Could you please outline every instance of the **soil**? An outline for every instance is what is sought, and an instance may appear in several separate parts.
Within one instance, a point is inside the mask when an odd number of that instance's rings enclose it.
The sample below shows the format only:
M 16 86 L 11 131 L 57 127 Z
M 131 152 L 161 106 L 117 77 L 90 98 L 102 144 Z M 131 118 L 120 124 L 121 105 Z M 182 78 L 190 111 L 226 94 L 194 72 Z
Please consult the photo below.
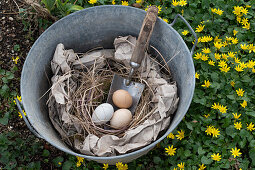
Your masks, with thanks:
M 22 0 L 0 0 L 0 68 L 6 70 L 10 71 L 15 65 L 18 69 L 15 73 L 15 77 L 12 81 L 10 87 L 11 91 L 15 91 L 20 94 L 19 90 L 20 78 L 22 67 L 24 63 L 26 56 L 34 42 L 39 36 L 42 32 L 38 25 L 38 16 L 31 12 L 31 8 Z M 0 133 L 10 131 L 14 131 L 21 135 L 19 137 L 25 140 L 28 136 L 33 135 L 28 129 L 24 121 L 17 116 L 12 115 L 9 121 L 7 126 L 0 125 Z M 51 160 L 58 156 L 62 156 L 65 154 L 63 152 L 57 149 L 42 139 L 37 139 L 41 142 L 45 149 L 50 150 L 51 154 L 49 159 Z M 0 101 L 1 105 L 0 108 L 1 112 L 6 112 L 10 110 L 10 101 L 1 98 Z M 47 164 L 42 161 L 44 158 L 39 155 L 34 158 L 30 161 L 41 161 L 41 167 L 44 169 L 52 169 L 54 165 Z M 16 65 L 12 59 L 18 56 L 20 58 Z M 24 9 L 30 9 L 24 12 L 20 13 L 18 12 Z M 16 46 L 16 48 L 13 47 Z

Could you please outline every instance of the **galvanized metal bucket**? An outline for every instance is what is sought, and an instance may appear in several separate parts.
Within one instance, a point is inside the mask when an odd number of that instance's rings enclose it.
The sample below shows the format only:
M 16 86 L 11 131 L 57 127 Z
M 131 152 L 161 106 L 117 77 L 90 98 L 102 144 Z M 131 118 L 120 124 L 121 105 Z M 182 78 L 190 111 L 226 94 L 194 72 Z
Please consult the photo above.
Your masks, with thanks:
M 138 36 L 146 12 L 140 9 L 124 6 L 100 6 L 89 8 L 79 11 L 61 19 L 48 28 L 37 40 L 32 47 L 27 57 L 23 67 L 21 78 L 21 90 L 22 104 L 28 118 L 23 115 L 23 117 L 30 130 L 37 136 L 44 139 L 51 144 L 64 152 L 77 156 L 83 157 L 89 160 L 93 160 L 102 163 L 114 164 L 117 162 L 129 162 L 145 154 L 153 148 L 171 132 L 177 127 L 186 113 L 190 105 L 192 99 L 195 86 L 195 71 L 192 56 L 197 40 L 195 32 L 181 15 L 177 15 L 171 25 L 158 18 L 151 39 L 150 44 L 157 48 L 168 62 L 168 65 L 171 71 L 173 79 L 177 82 L 178 90 L 178 94 L 180 99 L 178 107 L 169 127 L 165 134 L 149 145 L 142 148 L 136 151 L 119 156 L 103 157 L 90 156 L 77 153 L 68 147 L 61 139 L 54 128 L 49 119 L 47 105 L 46 107 L 47 96 L 42 97 L 50 87 L 48 77 L 51 77 L 50 64 L 57 44 L 62 42 L 67 49 L 72 48 L 76 52 L 83 52 L 99 46 L 106 48 L 113 48 L 113 41 L 115 37 L 129 35 Z M 173 27 L 172 27 L 179 16 L 189 28 L 191 32 L 195 37 L 196 41 L 191 52 L 181 37 Z M 23 113 L 21 107 L 20 103 L 16 101 L 22 115 Z M 176 51 L 180 51 L 177 55 L 173 57 Z

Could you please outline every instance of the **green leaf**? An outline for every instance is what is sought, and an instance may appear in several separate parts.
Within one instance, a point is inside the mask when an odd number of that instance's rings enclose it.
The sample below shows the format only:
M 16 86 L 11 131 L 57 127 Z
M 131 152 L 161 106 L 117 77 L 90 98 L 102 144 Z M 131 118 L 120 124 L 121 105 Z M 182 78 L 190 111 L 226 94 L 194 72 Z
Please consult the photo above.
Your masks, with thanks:
M 48 150 L 44 149 L 42 155 L 42 156 L 47 157 L 51 154 L 50 153 Z
M 185 150 L 184 152 L 184 156 L 187 157 L 188 157 L 192 155 L 190 150 Z
M 56 0 L 43 0 L 41 1 L 50 12 L 53 10 L 56 2 Z
M 193 127 L 191 123 L 187 122 L 184 123 L 186 124 L 188 129 L 193 130 Z
M 206 153 L 206 150 L 205 152 L 201 146 L 198 148 L 198 154 L 200 155 L 204 155 L 202 154 Z
M 4 114 L 3 118 L 0 118 L 0 124 L 5 125 L 9 124 L 8 123 L 9 117 L 10 117 L 10 113 L 8 112 Z
M 246 138 L 249 134 L 249 132 L 247 130 L 243 129 L 240 131 L 240 135 L 242 138 Z
M 155 164 L 160 164 L 161 160 L 162 161 L 160 157 L 156 156 L 155 157 L 154 155 L 153 160 Z
M 73 5 L 67 10 L 70 11 L 78 11 L 84 9 L 84 8 L 78 5 Z
M 69 161 L 66 161 L 63 163 L 62 170 L 70 170 L 72 166 L 74 163 L 68 160 Z
M 209 158 L 208 158 L 205 156 L 204 155 L 201 159 L 201 163 L 204 164 L 209 165 L 207 164 L 211 164 L 213 160 Z
M 20 46 L 17 44 L 13 46 L 15 47 L 13 48 L 15 52 L 16 51 L 20 51 Z
M 255 148 L 252 148 L 249 152 L 250 159 L 252 160 L 252 165 L 255 166 Z
M 226 128 L 226 134 L 232 137 L 233 138 L 234 138 L 236 134 L 235 130 L 233 126 L 230 126 Z
M 55 158 L 52 160 L 52 161 L 55 166 L 60 167 L 61 167 L 61 164 L 58 163 L 62 163 L 64 159 L 63 157 L 59 156 Z
M 255 140 L 251 140 L 249 144 L 249 147 L 255 147 Z
M 245 114 L 250 116 L 255 117 L 255 111 L 249 111 L 251 112 L 246 112 Z

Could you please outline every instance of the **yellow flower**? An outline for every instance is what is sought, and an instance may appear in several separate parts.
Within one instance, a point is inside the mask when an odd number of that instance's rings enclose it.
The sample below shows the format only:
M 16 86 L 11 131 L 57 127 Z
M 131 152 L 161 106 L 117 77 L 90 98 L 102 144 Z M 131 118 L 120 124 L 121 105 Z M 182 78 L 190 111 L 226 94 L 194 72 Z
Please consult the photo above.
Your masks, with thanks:
M 121 1 L 123 6 L 128 6 L 129 5 L 127 1 Z
M 21 113 L 19 112 L 17 113 L 20 115 L 17 115 L 21 118 L 23 118 Z M 26 112 L 23 110 L 24 115 L 26 116 Z
M 78 167 L 82 166 L 81 165 L 81 162 L 77 162 L 76 165 Z
M 118 162 L 117 164 L 116 162 L 116 166 L 118 170 L 127 170 L 128 169 L 128 165 L 126 163 L 124 166 L 122 162 Z
M 184 131 L 182 130 L 180 131 L 178 131 L 178 135 L 176 135 L 177 139 L 182 140 L 184 137 Z
M 217 9 L 215 8 L 211 8 L 211 12 L 214 13 L 218 12 L 217 11 Z
M 203 54 L 201 53 L 196 53 L 194 59 L 200 59 L 201 58 Z
M 201 58 L 201 60 L 206 61 L 207 61 L 209 57 L 207 55 L 203 54 Z
M 172 169 L 175 170 L 179 170 L 176 168 Z
M 243 103 L 240 104 L 244 109 L 247 105 L 247 103 L 244 99 Z
M 232 41 L 233 39 L 233 37 L 229 37 L 227 35 L 225 39 L 228 41 Z
M 207 80 L 204 80 L 204 84 L 200 86 L 205 87 L 207 88 L 211 85 L 209 80 L 205 81 Z
M 246 5 L 246 8 L 251 8 L 251 6 L 250 5 Z
M 223 47 L 226 47 L 228 44 L 228 42 L 226 41 L 223 42 Z M 230 42 L 230 44 L 231 44 L 231 43 Z
M 253 66 L 252 71 L 254 74 L 255 72 L 255 68 Z
M 235 56 L 234 52 L 228 52 L 228 56 L 232 58 L 236 57 Z
M 187 5 L 187 1 L 185 0 L 180 0 L 179 3 L 180 6 L 184 6 Z
M 179 170 L 184 170 L 184 167 L 185 163 L 180 162 L 182 163 L 176 165 L 181 169 Z
M 214 56 L 216 60 L 220 60 L 221 56 L 220 54 L 216 53 L 215 52 Z
M 204 48 L 203 47 L 202 52 L 206 54 L 211 53 L 211 50 L 208 48 Z
M 241 68 L 247 68 L 247 64 L 243 62 L 240 62 L 239 64 Z
M 89 0 L 88 2 L 91 4 L 94 4 L 98 1 L 96 0 Z
M 234 30 L 233 31 L 234 36 L 239 32 L 235 30 Z
M 21 103 L 22 101 L 21 96 L 17 96 L 17 98 Z
M 205 114 L 204 117 L 207 118 L 211 115 L 209 114 Z
M 142 0 L 136 0 L 137 1 L 135 2 L 140 4 L 144 1 Z
M 220 15 L 221 16 L 222 15 L 224 11 L 219 9 L 217 9 L 216 14 Z
M 209 42 L 213 40 L 214 39 L 210 36 L 202 36 L 204 37 L 200 37 L 200 42 Z
M 234 58 L 235 62 L 236 63 L 240 63 L 240 59 L 236 57 Z
M 248 19 L 247 18 L 243 18 L 241 22 L 243 24 L 241 25 L 246 25 L 248 23 Z
M 211 135 L 212 133 L 213 137 L 218 137 L 219 134 L 220 136 L 219 132 L 221 132 L 217 129 L 213 127 L 211 130 Z
M 233 81 L 230 82 L 230 83 L 233 88 L 235 86 L 235 82 Z
M 58 165 L 62 165 L 62 163 L 60 162 L 58 162 Z
M 241 130 L 242 127 L 242 123 L 241 122 L 238 122 L 234 123 L 234 127 L 238 130 Z
M 202 165 L 198 165 L 200 166 L 198 170 L 203 170 L 207 167 L 206 166 L 205 167 L 203 163 Z
M 234 11 L 232 12 L 236 15 L 237 15 L 241 14 L 242 8 L 243 7 L 238 6 L 234 6 Z
M 168 148 L 165 148 L 165 152 L 170 156 L 174 156 L 175 152 L 176 154 L 176 149 L 178 148 L 173 148 L 173 144 L 171 147 L 169 145 Z
M 195 78 L 199 79 L 200 73 L 199 75 L 196 71 L 195 76 Z
M 230 69 L 231 68 L 226 65 L 218 69 L 222 70 L 220 71 L 223 72 L 228 72 Z
M 176 137 L 172 134 L 174 133 L 170 133 L 167 137 L 168 138 L 174 139 Z
M 238 118 L 242 115 L 240 113 L 239 115 L 236 113 L 232 113 L 232 115 L 233 115 L 235 119 L 240 119 Z
M 247 130 L 251 131 L 255 130 L 254 125 L 252 122 L 248 125 L 247 123 Z
M 235 67 L 235 70 L 239 72 L 242 72 L 243 70 L 242 66 L 241 68 L 240 65 L 239 65 Z
M 235 159 L 236 156 L 240 157 L 239 156 L 243 153 L 239 152 L 240 150 L 239 148 L 238 150 L 235 146 L 235 150 L 233 147 L 230 152 L 231 152 Z
M 15 59 L 12 57 L 12 61 L 13 60 L 16 65 L 19 59 L 18 55 Z
M 190 32 L 188 30 L 184 30 L 182 33 L 184 35 L 186 35 Z
M 220 161 L 221 159 L 221 155 L 218 154 L 220 153 L 215 154 L 214 152 L 211 156 L 212 159 L 216 161 Z
M 237 17 L 236 19 L 238 23 L 241 23 L 241 19 L 242 21 L 241 17 Z
M 243 14 L 247 15 L 248 11 L 246 8 L 242 8 L 241 11 Z
M 168 19 L 164 18 L 163 17 L 163 22 L 164 20 L 167 24 L 169 22 Z
M 222 40 L 223 39 L 219 39 L 219 35 L 214 38 L 214 42 L 221 42 Z
M 226 60 L 228 60 L 228 55 L 224 53 L 223 55 L 222 53 L 222 58 Z
M 195 32 L 202 32 L 205 26 L 206 25 L 199 24 L 201 25 L 197 25 L 199 26 L 197 27 Z
M 207 129 L 205 131 L 207 135 L 211 135 L 212 133 L 212 129 L 215 127 L 213 126 L 207 126 Z
M 214 64 L 215 62 L 213 60 L 209 60 L 208 63 L 209 65 L 216 66 Z
M 107 164 L 103 164 L 103 168 L 104 170 L 108 169 L 109 165 Z
M 178 6 L 179 4 L 179 2 L 175 0 L 172 0 L 172 5 L 174 6 Z
M 227 106 L 220 105 L 219 108 L 218 108 L 221 113 L 226 113 L 227 109 Z
M 220 60 L 218 64 L 219 67 L 223 67 L 228 65 L 227 64 L 226 61 L 222 60 Z
M 243 95 L 245 91 L 244 90 L 239 88 L 240 89 L 236 90 L 237 95 L 239 96 L 243 96 Z
M 255 54 L 255 46 L 253 44 L 249 44 L 248 48 L 249 52 L 249 53 L 254 52 Z
M 217 103 L 214 103 L 211 108 L 214 109 L 218 109 L 220 107 L 219 103 L 215 104 Z
M 233 38 L 232 41 L 233 44 L 237 44 L 238 43 L 238 39 L 237 38 Z
M 214 42 L 214 46 L 218 49 L 219 49 L 224 45 L 220 42 Z
M 253 68 L 255 66 L 255 62 L 253 60 L 249 60 L 247 64 L 246 64 L 248 68 Z
M 77 156 L 76 155 L 77 161 L 76 166 L 79 167 L 81 166 L 81 162 L 85 161 L 84 160 L 84 158 Z
M 158 14 L 162 11 L 162 7 L 161 6 L 157 6 L 158 10 Z
M 242 28 L 244 28 L 248 30 L 250 29 L 250 23 L 245 24 Z
M 117 4 L 115 2 L 115 0 L 112 0 L 112 5 L 113 5 Z

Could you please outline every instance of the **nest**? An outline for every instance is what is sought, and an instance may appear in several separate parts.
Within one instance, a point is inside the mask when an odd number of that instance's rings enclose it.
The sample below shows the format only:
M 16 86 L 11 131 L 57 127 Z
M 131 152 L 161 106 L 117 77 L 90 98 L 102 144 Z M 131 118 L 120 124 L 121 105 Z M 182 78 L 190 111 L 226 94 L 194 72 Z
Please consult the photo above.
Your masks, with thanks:
M 56 49 L 51 65 L 54 76 L 51 78 L 52 82 L 48 103 L 50 119 L 56 129 L 59 133 L 63 141 L 76 150 L 84 154 L 100 156 L 111 156 L 119 154 L 123 154 L 140 148 L 150 143 L 156 139 L 160 132 L 168 127 L 170 122 L 170 115 L 173 114 L 177 107 L 178 101 L 176 83 L 170 81 L 170 73 L 166 62 L 162 65 L 149 55 L 146 55 L 141 67 L 132 78 L 132 81 L 146 84 L 135 112 L 129 125 L 118 130 L 111 128 L 109 124 L 97 125 L 92 121 L 92 115 L 97 106 L 106 102 L 113 76 L 117 74 L 123 77 L 127 77 L 130 69 L 128 64 L 132 53 L 135 42 L 135 37 L 128 36 L 117 39 L 114 41 L 115 49 L 101 50 L 96 49 L 83 54 L 78 54 L 71 50 L 65 50 L 63 44 L 59 44 Z M 160 70 L 166 70 L 160 73 Z
M 124 65 L 113 60 L 106 60 L 107 63 L 105 67 L 101 68 L 98 68 L 98 65 L 94 64 L 89 68 L 85 68 L 86 72 L 82 72 L 74 70 L 72 75 L 76 77 L 75 81 L 78 83 L 78 87 L 71 97 L 72 107 L 70 114 L 75 115 L 79 120 L 80 124 L 82 124 L 82 128 L 84 133 L 81 137 L 87 136 L 89 134 L 93 134 L 99 137 L 106 135 L 115 135 L 119 137 L 123 136 L 126 130 L 130 128 L 134 127 L 138 125 L 143 121 L 152 113 L 150 110 L 154 110 L 149 105 L 153 93 L 148 85 L 145 85 L 145 88 L 141 96 L 140 101 L 135 112 L 133 116 L 132 122 L 128 126 L 118 130 L 112 129 L 108 124 L 102 125 L 104 126 L 95 125 L 92 119 L 92 115 L 96 107 L 101 104 L 106 102 L 112 79 L 115 73 L 123 77 L 128 77 L 129 68 Z M 147 82 L 136 75 L 133 77 L 133 81 L 140 82 Z M 70 91 L 71 89 L 67 90 Z

